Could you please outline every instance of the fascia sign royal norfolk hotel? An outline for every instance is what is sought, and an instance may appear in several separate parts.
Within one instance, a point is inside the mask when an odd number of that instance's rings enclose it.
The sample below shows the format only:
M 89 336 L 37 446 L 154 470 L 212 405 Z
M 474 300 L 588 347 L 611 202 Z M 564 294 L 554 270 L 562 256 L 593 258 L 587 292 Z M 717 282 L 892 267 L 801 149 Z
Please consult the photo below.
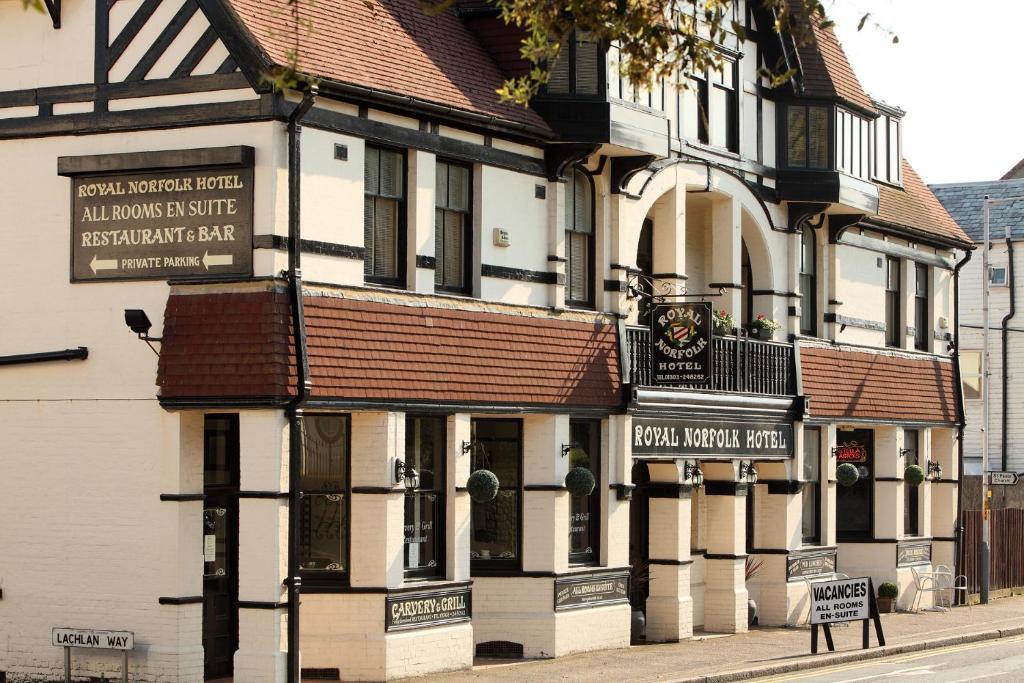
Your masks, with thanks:
M 473 656 L 544 657 L 748 629 L 750 600 L 762 625 L 802 624 L 808 616 L 808 578 L 839 572 L 898 582 L 903 607 L 913 599 L 911 566 L 954 562 L 960 392 L 954 362 L 956 268 L 972 245 L 900 154 L 901 109 L 868 98 L 832 32 L 812 25 L 817 42 L 802 47 L 771 32 L 759 2 L 734 3 L 747 35 L 719 46 L 724 70 L 693 74 L 691 88 L 632 92 L 618 77 L 616 49 L 577 35 L 531 108 L 502 105 L 493 91 L 521 69 L 517 35 L 485 0 L 466 0 L 438 17 L 425 17 L 414 0 L 351 0 L 297 5 L 316 31 L 298 37 L 304 68 L 319 77 L 318 93 L 273 94 L 261 81 L 293 45 L 289 14 L 255 0 L 62 0 L 43 14 L 0 2 L 0 196 L 5 294 L 0 300 L 0 427 L 4 435 L 0 508 L 0 681 L 62 680 L 65 654 L 54 634 L 106 632 L 126 649 L 132 681 L 285 681 L 294 667 L 320 679 L 377 680 L 470 667 Z M 119 676 L 120 652 L 75 646 L 69 650 L 73 676 Z M 801 68 L 793 81 L 772 89 L 757 70 L 784 57 Z M 903 477 L 915 463 L 929 475 L 917 487 Z M 668 361 L 659 354 L 693 344 L 702 348 Z M 746 579 L 748 558 L 762 566 Z

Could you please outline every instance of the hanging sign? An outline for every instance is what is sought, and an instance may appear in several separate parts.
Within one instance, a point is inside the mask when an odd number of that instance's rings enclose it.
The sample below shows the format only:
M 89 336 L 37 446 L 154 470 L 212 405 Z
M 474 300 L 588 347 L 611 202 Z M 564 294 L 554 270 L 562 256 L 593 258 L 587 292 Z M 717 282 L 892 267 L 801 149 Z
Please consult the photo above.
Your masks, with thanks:
M 707 386 L 711 381 L 712 358 L 712 308 L 709 302 L 654 305 L 651 320 L 651 349 L 652 381 L 653 385 L 690 385 Z
M 554 610 L 561 610 L 590 607 L 601 605 L 617 604 L 628 602 L 628 573 L 557 578 L 554 585 Z
M 385 601 L 385 631 L 392 631 L 468 621 L 471 617 L 471 589 L 467 587 L 450 590 L 443 590 L 393 595 L 388 595 Z
M 678 418 L 651 418 L 633 416 L 632 421 L 632 453 L 634 457 L 648 456 L 689 457 L 729 457 L 748 456 L 788 458 L 793 456 L 793 423 L 777 421 L 748 421 L 740 422 L 734 419 L 702 420 Z

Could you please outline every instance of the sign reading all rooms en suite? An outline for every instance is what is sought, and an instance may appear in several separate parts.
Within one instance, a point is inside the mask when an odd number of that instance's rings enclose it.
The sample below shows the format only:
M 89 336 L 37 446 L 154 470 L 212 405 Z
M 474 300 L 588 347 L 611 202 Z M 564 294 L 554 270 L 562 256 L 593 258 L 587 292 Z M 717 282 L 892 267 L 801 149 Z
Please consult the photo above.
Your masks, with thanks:
M 235 167 L 208 168 L 77 176 L 72 179 L 72 279 L 76 281 L 185 278 L 248 275 L 252 269 L 253 169 Z
M 793 457 L 793 425 L 785 422 L 739 422 L 735 420 L 702 420 L 678 418 L 650 418 L 634 416 L 632 422 L 632 451 L 634 456 L 699 457 L 731 457 L 736 456 Z

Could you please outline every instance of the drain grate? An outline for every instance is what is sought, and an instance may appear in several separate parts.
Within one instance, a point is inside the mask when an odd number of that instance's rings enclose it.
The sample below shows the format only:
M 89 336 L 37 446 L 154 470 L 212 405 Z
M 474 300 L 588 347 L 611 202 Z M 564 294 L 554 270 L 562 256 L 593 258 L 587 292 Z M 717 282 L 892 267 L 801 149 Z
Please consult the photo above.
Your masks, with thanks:
M 476 656 L 483 658 L 514 659 L 522 659 L 524 650 L 522 644 L 508 641 L 490 641 L 481 643 L 476 646 Z

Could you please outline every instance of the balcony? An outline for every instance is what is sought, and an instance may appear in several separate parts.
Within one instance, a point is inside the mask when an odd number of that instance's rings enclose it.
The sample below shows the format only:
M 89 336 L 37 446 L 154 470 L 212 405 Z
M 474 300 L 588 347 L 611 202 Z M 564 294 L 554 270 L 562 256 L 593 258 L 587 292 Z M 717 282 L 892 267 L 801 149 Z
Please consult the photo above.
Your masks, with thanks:
M 793 345 L 788 343 L 755 340 L 744 336 L 716 336 L 712 337 L 713 351 L 713 365 L 711 382 L 708 387 L 693 385 L 679 385 L 673 388 L 694 391 L 710 391 L 744 393 L 765 396 L 792 396 L 796 394 L 794 351 Z M 651 386 L 651 332 L 649 328 L 630 326 L 626 331 L 628 352 L 630 364 L 629 383 L 634 387 Z

